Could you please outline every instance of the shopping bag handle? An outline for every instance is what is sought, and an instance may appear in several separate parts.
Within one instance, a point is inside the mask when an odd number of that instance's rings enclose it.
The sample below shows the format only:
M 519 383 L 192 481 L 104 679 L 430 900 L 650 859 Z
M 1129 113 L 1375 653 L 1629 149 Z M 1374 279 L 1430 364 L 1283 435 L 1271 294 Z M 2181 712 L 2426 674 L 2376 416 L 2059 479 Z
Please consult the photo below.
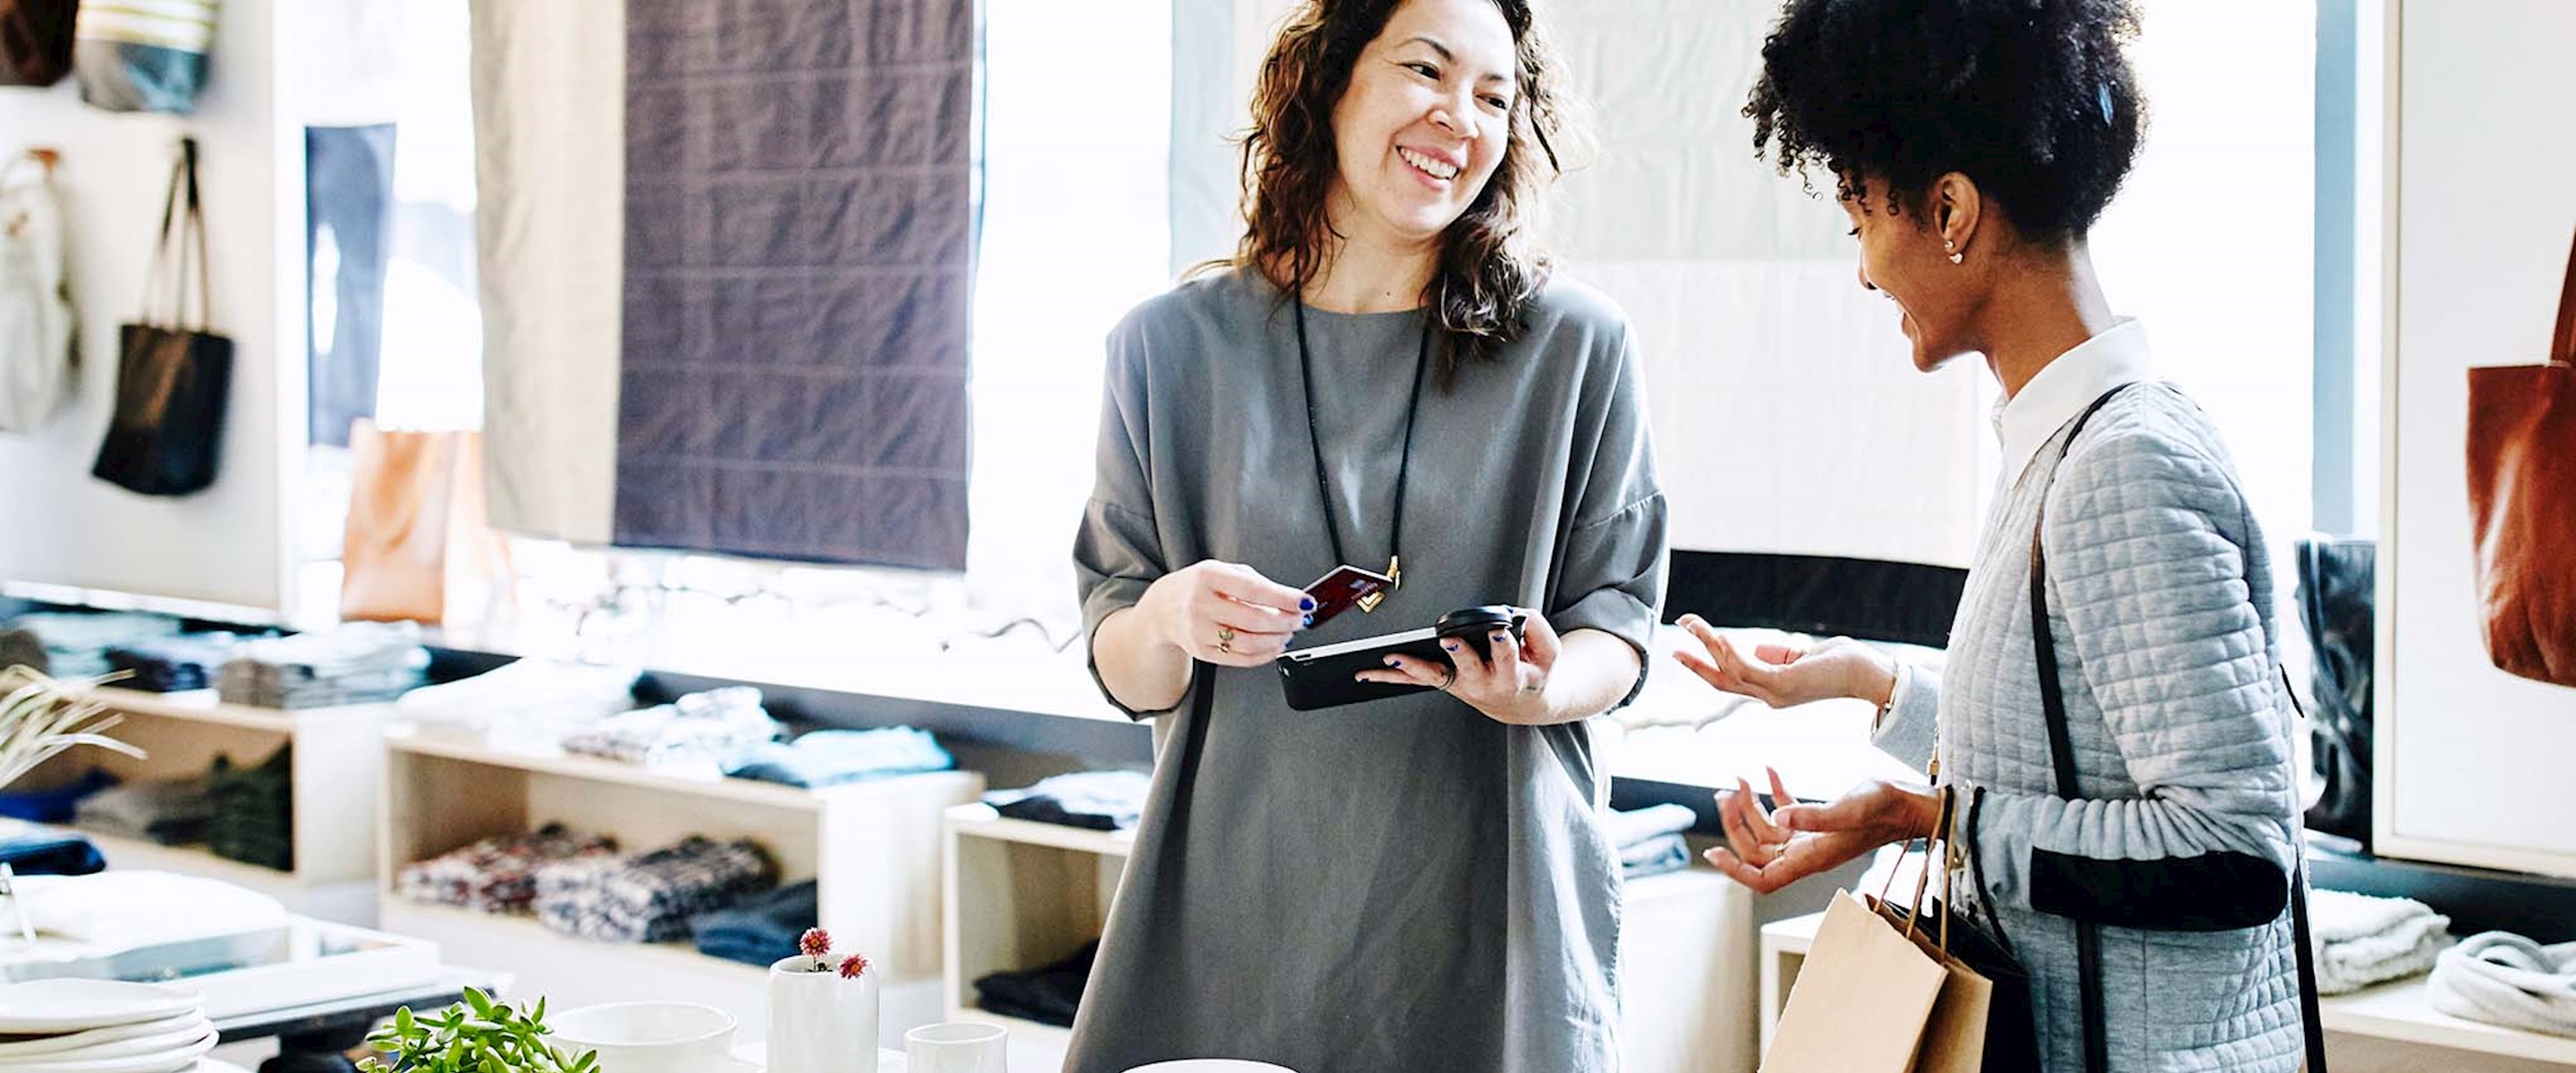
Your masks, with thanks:
M 1907 915 L 1905 933 L 1909 941 L 1914 937 L 1924 910 L 1924 899 L 1930 888 L 1932 874 L 1937 870 L 1942 877 L 1939 901 L 1934 904 L 1943 909 L 1937 931 L 1937 947 L 1946 956 L 1949 950 L 1949 914 L 1946 907 L 1951 896 L 1951 884 L 1947 856 L 1952 847 L 1945 833 L 1952 827 L 1956 796 L 1949 787 L 1937 789 L 1939 801 L 1933 833 L 1920 840 L 1924 845 L 1925 859 Z M 1888 904 L 1899 868 L 1891 868 L 1879 899 L 1881 904 Z M 1900 852 L 1899 866 L 1906 853 L 1910 853 L 1914 840 L 1908 840 Z M 1936 857 L 1933 846 L 1942 846 L 1942 853 Z

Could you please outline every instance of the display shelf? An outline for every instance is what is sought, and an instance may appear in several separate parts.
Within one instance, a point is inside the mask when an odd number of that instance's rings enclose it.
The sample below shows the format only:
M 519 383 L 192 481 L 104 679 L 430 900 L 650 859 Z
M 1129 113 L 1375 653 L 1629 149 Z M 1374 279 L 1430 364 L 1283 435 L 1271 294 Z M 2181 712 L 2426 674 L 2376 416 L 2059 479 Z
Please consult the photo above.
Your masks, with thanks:
M 2455 1018 L 2432 1009 L 2426 977 L 2418 976 L 2342 995 L 2326 996 L 2320 1000 L 2320 1018 L 2329 1036 L 2346 1035 L 2413 1044 L 2450 1051 L 2576 1065 L 2576 1039 L 2555 1037 Z M 1774 922 L 1762 929 L 1762 1039 L 1766 1050 L 1777 1018 L 1821 922 L 1821 914 Z
M 1071 1039 L 1066 1029 L 984 1011 L 976 1006 L 973 982 L 993 972 L 1026 970 L 1056 963 L 1100 936 L 1112 897 L 1134 843 L 1133 831 L 1106 832 L 1002 817 L 992 807 L 978 803 L 952 807 L 946 814 L 945 996 L 949 1019 L 1000 1024 L 1010 1031 L 1014 1051 L 1062 1052 Z
M 2419 977 L 2322 999 L 2320 1013 L 2328 1034 L 2343 1033 L 2466 1052 L 2576 1065 L 2576 1039 L 2549 1036 L 2457 1018 L 2432 1009 L 2426 978 Z
M 948 771 L 806 789 L 744 779 L 692 777 L 608 760 L 398 728 L 385 737 L 379 910 L 387 924 L 419 923 L 475 952 L 490 950 L 520 974 L 522 987 L 564 1005 L 653 997 L 705 1001 L 731 1009 L 745 1001 L 755 1023 L 761 967 L 705 958 L 688 949 L 601 943 L 553 933 L 532 921 L 410 903 L 392 893 L 399 867 L 493 836 L 521 833 L 558 821 L 577 831 L 614 837 L 625 852 L 649 852 L 694 834 L 719 839 L 750 837 L 770 852 L 783 883 L 816 881 L 820 924 L 834 934 L 836 948 L 865 953 L 883 971 L 890 991 L 915 982 L 937 987 L 941 963 L 941 819 L 946 808 L 977 798 L 985 786 L 979 773 Z
M 234 882 L 275 896 L 299 913 L 360 926 L 373 925 L 374 900 L 370 895 L 378 860 L 374 807 L 383 771 L 382 733 L 393 706 L 378 704 L 289 710 L 225 703 L 211 690 L 162 694 L 114 687 L 90 687 L 79 692 L 121 718 L 111 735 L 145 751 L 141 759 L 103 750 L 81 750 L 54 763 L 102 768 L 127 783 L 204 775 L 219 754 L 242 766 L 259 764 L 282 746 L 293 745 L 289 768 L 295 869 L 279 871 L 219 858 L 199 847 L 172 847 L 87 832 L 118 868 L 143 866 Z
M 552 746 L 494 745 L 474 736 L 425 733 L 402 727 L 389 736 L 389 744 L 398 752 L 457 760 L 483 766 L 560 776 L 592 782 L 628 786 L 796 812 L 820 813 L 832 798 L 868 783 L 817 791 L 755 780 L 685 774 L 609 759 L 570 753 Z

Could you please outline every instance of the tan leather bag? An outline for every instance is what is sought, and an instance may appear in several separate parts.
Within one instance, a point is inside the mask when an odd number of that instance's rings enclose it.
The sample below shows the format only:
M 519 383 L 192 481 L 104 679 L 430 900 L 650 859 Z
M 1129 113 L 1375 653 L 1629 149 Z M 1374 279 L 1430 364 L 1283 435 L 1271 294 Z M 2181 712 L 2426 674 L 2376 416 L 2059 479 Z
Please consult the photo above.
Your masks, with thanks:
M 2571 249 L 2548 364 L 2468 369 L 2467 468 L 2479 586 L 2488 654 L 2498 669 L 2533 680 L 2576 688 L 2576 249 Z
M 488 610 L 507 596 L 510 575 L 505 546 L 487 522 L 479 432 L 467 431 L 385 431 L 361 417 L 351 425 L 352 487 L 342 555 L 344 570 L 340 615 L 344 620 L 446 622 L 461 608 Z

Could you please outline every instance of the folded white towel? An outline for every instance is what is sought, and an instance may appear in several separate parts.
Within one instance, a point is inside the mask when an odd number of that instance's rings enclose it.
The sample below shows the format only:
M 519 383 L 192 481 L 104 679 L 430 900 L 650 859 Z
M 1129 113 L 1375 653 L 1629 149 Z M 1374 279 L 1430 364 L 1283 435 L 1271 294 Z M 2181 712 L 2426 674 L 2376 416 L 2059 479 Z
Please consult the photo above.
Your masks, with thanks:
M 2450 942 L 2448 918 L 2411 899 L 2373 897 L 2339 891 L 2315 890 L 2310 892 L 2311 931 L 2316 947 L 2318 987 L 2322 994 L 2345 994 L 2374 984 L 2424 973 L 2434 966 L 2437 956 Z
M 2471 937 L 2441 954 L 2429 982 L 2430 1002 L 2436 1010 L 2466 1019 L 2553 1035 L 2576 1037 L 2576 941 L 2544 946 L 2521 936 L 2500 932 L 2489 932 Z
M 2330 944 L 2384 934 L 2411 919 L 2437 915 L 2427 904 L 2412 899 L 2377 897 L 2341 891 L 2314 889 L 2310 891 L 2309 904 L 2312 937 L 2321 944 Z

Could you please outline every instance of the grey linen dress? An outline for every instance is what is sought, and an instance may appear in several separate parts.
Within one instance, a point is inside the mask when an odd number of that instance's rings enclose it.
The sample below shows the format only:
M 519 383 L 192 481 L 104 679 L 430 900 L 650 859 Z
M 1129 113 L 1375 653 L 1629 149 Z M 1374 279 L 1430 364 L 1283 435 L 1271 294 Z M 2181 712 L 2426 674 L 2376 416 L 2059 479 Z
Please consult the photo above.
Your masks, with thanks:
M 1307 713 L 1287 708 L 1275 669 L 1200 666 L 1185 699 L 1165 719 L 1151 795 L 1081 1008 L 1066 1069 L 1102 1073 L 1185 1056 L 1253 1058 L 1312 1073 L 1424 1071 L 1586 1073 L 1616 1069 L 1618 862 L 1599 824 L 1608 789 L 1587 724 L 1511 728 L 1437 692 Z M 1246 564 L 1298 588 L 1336 566 L 1324 526 L 1335 525 L 1352 564 L 1383 570 L 1424 314 L 1306 314 L 1331 507 L 1318 491 L 1291 306 L 1258 275 L 1237 271 L 1199 278 L 1137 308 L 1110 336 L 1096 487 L 1074 548 L 1088 623 L 1134 603 L 1156 577 L 1207 558 Z M 1433 375 L 1422 399 L 1402 536 L 1404 586 L 1371 615 L 1352 611 L 1298 638 L 1299 648 L 1427 626 L 1449 610 L 1498 602 L 1542 609 L 1558 630 L 1603 629 L 1643 649 L 1662 598 L 1667 524 L 1624 314 L 1596 292 L 1559 281 L 1531 305 L 1523 338 L 1443 389 Z

